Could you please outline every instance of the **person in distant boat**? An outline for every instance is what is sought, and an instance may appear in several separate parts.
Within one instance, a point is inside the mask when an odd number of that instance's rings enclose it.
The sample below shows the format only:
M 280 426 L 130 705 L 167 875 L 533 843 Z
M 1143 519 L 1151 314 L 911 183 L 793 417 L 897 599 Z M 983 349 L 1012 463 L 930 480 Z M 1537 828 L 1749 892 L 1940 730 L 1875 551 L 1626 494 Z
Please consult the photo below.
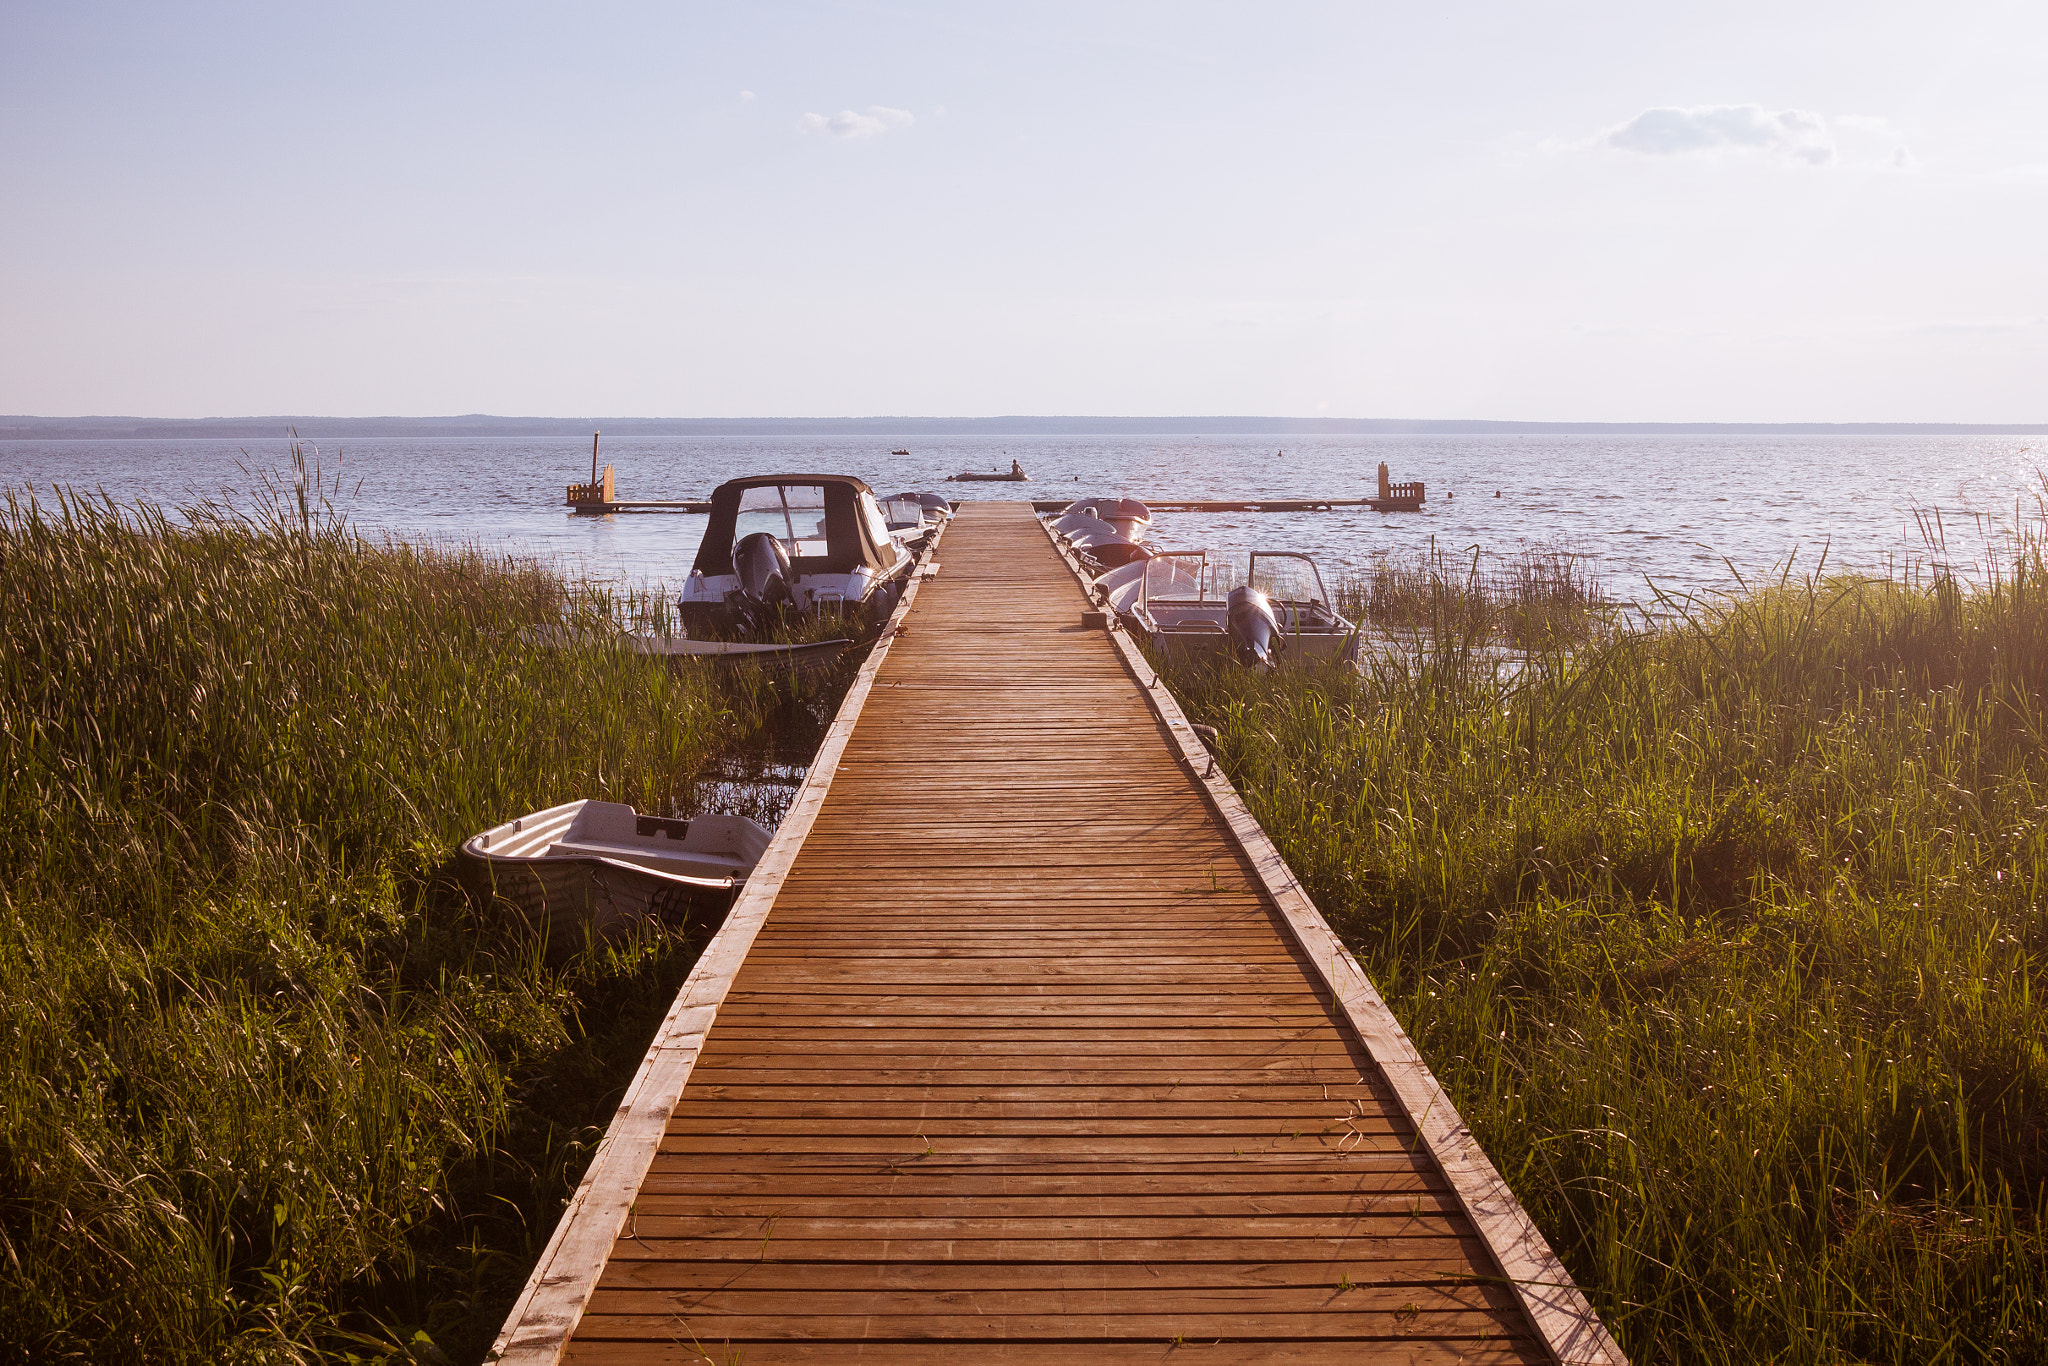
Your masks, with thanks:
M 1013 458 L 1011 475 L 1021 477 L 1023 473 L 1020 462 Z

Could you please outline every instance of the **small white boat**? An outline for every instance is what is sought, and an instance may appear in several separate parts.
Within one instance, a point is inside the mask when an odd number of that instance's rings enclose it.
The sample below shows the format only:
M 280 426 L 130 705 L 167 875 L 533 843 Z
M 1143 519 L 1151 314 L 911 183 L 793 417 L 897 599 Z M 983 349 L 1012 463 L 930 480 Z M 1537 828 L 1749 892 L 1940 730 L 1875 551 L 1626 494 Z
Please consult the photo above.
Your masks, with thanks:
M 585 929 L 598 938 L 617 934 L 643 922 L 696 915 L 721 917 L 769 844 L 771 832 L 745 816 L 703 815 L 685 820 L 643 816 L 628 804 L 578 799 L 485 830 L 462 844 L 458 863 L 464 884 L 482 899 L 501 898 L 516 907 L 534 925 L 545 930 L 555 951 L 566 952 L 583 943 Z
M 1142 541 L 1151 524 L 1151 511 L 1141 500 L 1125 497 L 1091 497 L 1071 502 L 1064 510 L 1065 514 L 1087 514 L 1114 527 L 1124 539 L 1134 542 Z
M 1312 557 L 1297 552 L 1252 552 L 1242 583 L 1224 582 L 1234 566 L 1209 563 L 1206 552 L 1161 551 L 1139 564 L 1126 566 L 1096 581 L 1102 599 L 1130 629 L 1142 633 L 1167 660 L 1233 661 L 1255 669 L 1285 664 L 1356 663 L 1360 630 L 1333 607 Z

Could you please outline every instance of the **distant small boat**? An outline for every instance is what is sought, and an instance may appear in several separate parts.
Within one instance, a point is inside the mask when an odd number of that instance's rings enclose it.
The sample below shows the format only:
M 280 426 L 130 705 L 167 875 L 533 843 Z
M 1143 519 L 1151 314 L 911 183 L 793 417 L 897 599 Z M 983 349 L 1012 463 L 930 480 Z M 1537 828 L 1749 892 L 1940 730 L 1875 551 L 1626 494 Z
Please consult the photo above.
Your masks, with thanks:
M 771 832 L 745 816 L 705 815 L 686 820 L 642 816 L 630 805 L 581 799 L 536 812 L 488 829 L 462 844 L 458 862 L 463 884 L 480 897 L 503 899 L 548 935 L 555 952 L 569 952 L 583 941 L 585 930 L 600 938 L 619 934 L 642 922 L 691 915 L 722 916 L 772 839 Z
M 948 482 L 1023 482 L 1029 480 L 1029 476 L 1020 468 L 1013 466 L 1013 470 L 1007 473 L 991 472 L 963 472 L 949 477 Z
M 911 453 L 907 449 L 901 448 L 890 451 L 891 456 L 907 456 Z

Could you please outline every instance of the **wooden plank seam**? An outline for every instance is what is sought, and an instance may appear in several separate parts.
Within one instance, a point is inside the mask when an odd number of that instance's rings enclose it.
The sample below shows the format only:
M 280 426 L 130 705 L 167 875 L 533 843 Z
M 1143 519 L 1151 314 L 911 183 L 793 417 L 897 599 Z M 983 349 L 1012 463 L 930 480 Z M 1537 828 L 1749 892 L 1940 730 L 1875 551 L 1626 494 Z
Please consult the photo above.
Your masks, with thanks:
M 1177 746 L 1189 774 L 1201 786 L 1213 810 L 1235 836 L 1294 937 L 1388 1081 L 1407 1116 L 1500 1265 L 1541 1340 L 1564 1366 L 1626 1366 L 1625 1355 L 1461 1118 L 1458 1111 L 1360 965 L 1317 908 L 1201 740 L 1136 643 L 1113 620 L 1109 632 L 1126 666 Z M 1087 597 L 1087 573 L 1047 527 L 1045 533 Z
M 569 1204 L 485 1360 L 507 1366 L 553 1366 L 561 1360 L 618 1237 L 624 1229 L 667 1126 L 717 1014 L 822 806 L 841 756 L 893 641 L 912 607 L 923 573 L 914 570 L 896 607 L 843 700 L 796 797 L 722 925 L 696 962 L 657 1032 Z M 930 562 L 946 529 L 942 524 L 921 556 L 920 569 Z

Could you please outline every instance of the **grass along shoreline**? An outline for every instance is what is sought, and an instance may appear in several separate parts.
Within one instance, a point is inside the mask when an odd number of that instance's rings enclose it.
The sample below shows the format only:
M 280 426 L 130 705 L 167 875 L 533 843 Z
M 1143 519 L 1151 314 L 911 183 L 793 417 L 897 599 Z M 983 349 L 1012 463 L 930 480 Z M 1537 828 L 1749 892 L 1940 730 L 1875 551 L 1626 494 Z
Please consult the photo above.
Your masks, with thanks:
M 667 927 L 551 964 L 532 930 L 462 899 L 449 862 L 459 840 L 510 815 L 580 796 L 606 796 L 651 811 L 692 810 L 698 774 L 780 732 L 815 728 L 829 698 L 781 707 L 756 678 L 673 667 L 608 647 L 549 649 L 525 643 L 526 627 L 568 619 L 618 620 L 631 605 L 583 594 L 534 565 L 370 542 L 314 508 L 303 478 L 295 493 L 253 518 L 208 505 L 169 514 L 69 497 L 0 510 L 0 1360 L 478 1360 L 488 1346 L 703 937 L 703 927 Z
M 2032 540 L 1979 587 L 1838 580 L 1772 586 L 1640 631 L 1538 634 L 1509 669 L 1474 648 L 1470 613 L 1423 619 L 1423 650 L 1373 655 L 1364 674 L 1231 672 L 1169 679 L 1193 719 L 1218 727 L 1218 758 L 1327 916 L 1351 944 L 1490 1154 L 1637 1362 L 2038 1361 L 2048 1355 L 2048 1031 L 2038 1007 L 2048 930 L 2048 565 Z
M 1985 585 L 1783 584 L 1657 628 L 1624 633 L 1584 608 L 1598 593 L 1551 585 L 1547 608 L 1439 571 L 1388 585 L 1359 614 L 1418 643 L 1353 676 L 1231 673 L 1171 680 L 1267 830 L 1370 971 L 1508 1179 L 1638 1362 L 2031 1361 L 2048 1353 L 2042 1209 L 2048 1162 L 2048 1041 L 2037 1014 L 2048 870 L 2048 567 L 2030 544 Z M 447 873 L 455 843 L 507 814 L 586 794 L 686 810 L 749 753 L 783 760 L 830 699 L 780 711 L 760 689 L 604 648 L 546 650 L 523 642 L 540 622 L 628 619 L 631 604 L 584 598 L 534 566 L 368 542 L 300 498 L 253 519 L 202 506 L 175 517 L 75 500 L 0 515 L 0 1356 L 23 1360 L 476 1360 L 486 1348 L 701 939 L 685 926 L 550 964 L 530 930 L 464 902 Z M 1514 639 L 1512 671 L 1486 644 Z

